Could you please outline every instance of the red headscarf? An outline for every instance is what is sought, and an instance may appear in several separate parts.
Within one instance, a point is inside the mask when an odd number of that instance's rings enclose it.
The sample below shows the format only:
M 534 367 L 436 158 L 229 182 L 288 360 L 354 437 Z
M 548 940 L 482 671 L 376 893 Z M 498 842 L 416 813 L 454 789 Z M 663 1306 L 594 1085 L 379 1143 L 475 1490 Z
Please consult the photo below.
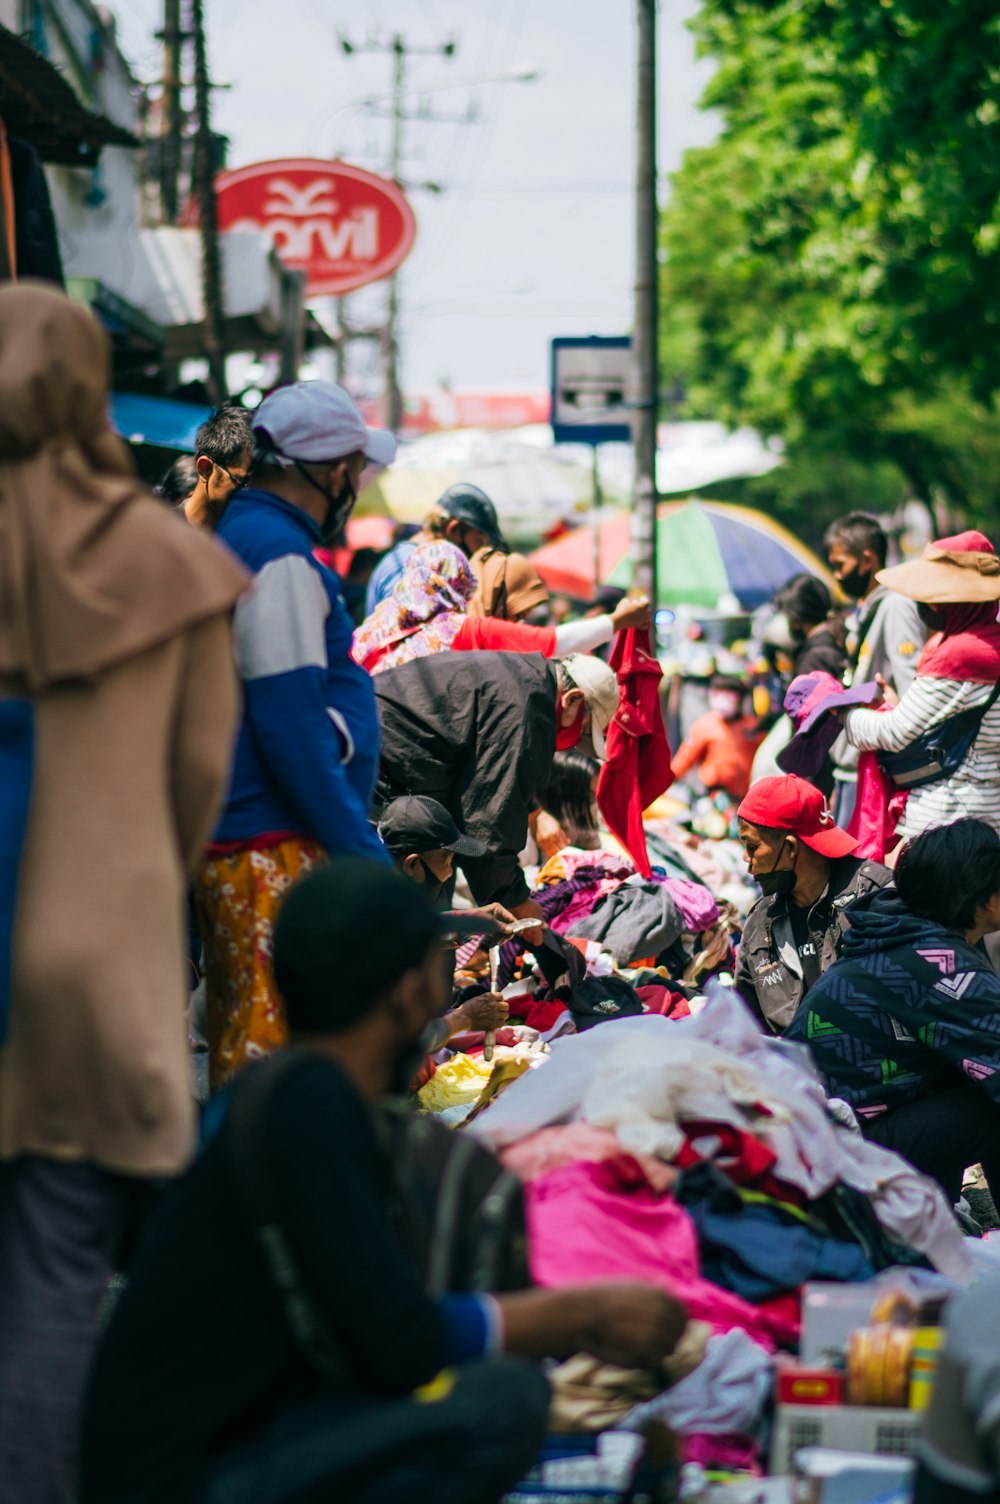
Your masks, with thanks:
M 928 640 L 920 659 L 917 672 L 922 676 L 970 682 L 995 683 L 1000 677 L 1000 624 L 997 619 L 1000 605 L 997 601 L 940 604 L 935 607 L 944 618 L 944 629 Z M 936 547 L 952 551 L 994 552 L 993 545 L 979 532 L 971 531 L 937 542 Z

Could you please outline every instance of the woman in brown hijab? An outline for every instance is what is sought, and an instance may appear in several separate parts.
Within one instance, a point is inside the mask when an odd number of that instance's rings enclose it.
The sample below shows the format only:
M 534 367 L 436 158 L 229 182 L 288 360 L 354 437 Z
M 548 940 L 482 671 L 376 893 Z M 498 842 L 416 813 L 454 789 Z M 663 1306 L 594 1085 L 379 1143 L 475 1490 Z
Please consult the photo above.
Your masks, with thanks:
M 0 1499 L 26 1504 L 55 1504 L 68 1496 L 77 1405 L 101 1299 L 125 1223 L 129 1193 L 139 1179 L 176 1173 L 192 1148 L 193 1112 L 188 1083 L 183 905 L 186 877 L 210 832 L 227 775 L 237 706 L 228 616 L 246 581 L 242 569 L 221 547 L 166 511 L 135 478 L 126 450 L 107 425 L 109 345 L 97 322 L 53 289 L 25 284 L 0 289 L 0 705 L 19 778 L 6 781 L 23 802 L 13 889 L 13 928 L 0 955 L 0 990 L 9 1006 L 0 1041 Z M 19 823 L 7 800 L 7 829 Z

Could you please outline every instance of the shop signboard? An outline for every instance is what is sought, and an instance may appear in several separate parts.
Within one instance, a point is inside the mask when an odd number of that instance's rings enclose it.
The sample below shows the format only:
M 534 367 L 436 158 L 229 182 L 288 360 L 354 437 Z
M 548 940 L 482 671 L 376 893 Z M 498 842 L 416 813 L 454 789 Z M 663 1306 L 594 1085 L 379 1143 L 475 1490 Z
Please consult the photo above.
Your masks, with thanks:
M 260 230 L 268 234 L 284 264 L 306 273 L 306 296 L 339 296 L 392 275 L 407 256 L 414 242 L 416 227 L 412 209 L 398 184 L 343 162 L 306 158 L 272 160 L 220 173 L 216 179 L 219 229 L 223 231 Z

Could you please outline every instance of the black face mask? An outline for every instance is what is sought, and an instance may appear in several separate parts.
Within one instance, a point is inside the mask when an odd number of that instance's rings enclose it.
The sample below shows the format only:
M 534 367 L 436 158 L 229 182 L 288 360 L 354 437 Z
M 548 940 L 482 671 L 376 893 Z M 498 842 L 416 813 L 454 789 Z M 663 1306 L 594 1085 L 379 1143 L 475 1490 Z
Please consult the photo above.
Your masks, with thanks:
M 851 571 L 841 577 L 838 582 L 846 594 L 853 600 L 860 600 L 867 594 L 871 581 L 871 575 L 865 572 L 856 565 Z
M 917 611 L 921 621 L 932 634 L 944 630 L 944 614 L 933 607 L 922 603 L 917 603 Z
M 324 488 L 320 487 L 328 502 L 327 512 L 321 527 L 321 531 L 324 544 L 329 546 L 337 539 L 348 521 L 357 499 L 357 494 L 349 478 L 345 475 L 344 484 L 339 493 L 333 495 Z
M 424 874 L 423 886 L 430 897 L 435 900 L 439 899 L 444 896 L 448 883 L 448 879 L 443 880 L 439 879 L 430 867 L 422 858 L 418 858 Z
M 783 841 L 771 870 L 756 877 L 757 883 L 765 897 L 777 896 L 790 897 L 793 893 L 796 881 L 795 863 L 791 869 L 776 870 L 778 862 L 780 862 L 786 843 Z

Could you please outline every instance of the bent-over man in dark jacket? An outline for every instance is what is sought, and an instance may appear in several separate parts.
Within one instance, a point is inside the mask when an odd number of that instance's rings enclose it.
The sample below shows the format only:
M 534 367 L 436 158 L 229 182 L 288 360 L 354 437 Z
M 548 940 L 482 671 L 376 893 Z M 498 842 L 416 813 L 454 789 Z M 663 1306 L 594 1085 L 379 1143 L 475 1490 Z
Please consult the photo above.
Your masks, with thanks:
M 518 859 L 527 839 L 529 813 L 550 772 L 558 727 L 570 736 L 591 733 L 599 755 L 603 748 L 603 733 L 617 706 L 617 689 L 611 669 L 588 657 L 585 687 L 578 687 L 570 676 L 574 660 L 559 665 L 535 654 L 486 651 L 432 654 L 378 675 L 373 679 L 382 733 L 380 792 L 385 800 L 407 794 L 426 794 L 446 807 L 461 831 L 486 844 L 485 856 L 459 858 L 477 905 L 499 902 L 516 913 L 529 897 Z
M 736 988 L 769 1031 L 782 1034 L 791 1022 L 804 996 L 838 957 L 849 925 L 851 905 L 859 898 L 888 884 L 893 874 L 881 864 L 853 856 L 858 842 L 834 824 L 824 796 L 804 779 L 789 775 L 759 780 L 738 808 L 740 834 L 750 871 L 764 893 L 749 913 L 737 955 Z

